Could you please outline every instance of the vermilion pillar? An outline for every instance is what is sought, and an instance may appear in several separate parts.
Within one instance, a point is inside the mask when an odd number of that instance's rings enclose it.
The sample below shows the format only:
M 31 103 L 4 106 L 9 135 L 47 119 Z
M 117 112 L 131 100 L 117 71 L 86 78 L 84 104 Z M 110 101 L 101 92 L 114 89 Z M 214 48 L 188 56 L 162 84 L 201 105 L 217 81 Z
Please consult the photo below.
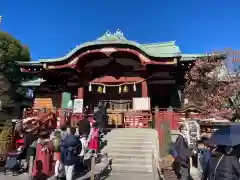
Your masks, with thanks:
M 85 88 L 82 87 L 78 88 L 78 94 L 77 95 L 78 99 L 84 99 L 84 89 Z
M 148 97 L 148 88 L 146 80 L 145 82 L 144 80 L 141 84 L 142 93 L 142 97 Z

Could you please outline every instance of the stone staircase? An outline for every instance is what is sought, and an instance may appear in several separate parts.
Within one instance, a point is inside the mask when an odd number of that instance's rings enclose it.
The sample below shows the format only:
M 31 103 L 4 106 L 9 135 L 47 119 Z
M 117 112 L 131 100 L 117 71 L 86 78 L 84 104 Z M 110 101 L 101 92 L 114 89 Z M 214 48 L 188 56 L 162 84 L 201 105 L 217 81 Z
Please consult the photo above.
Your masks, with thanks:
M 152 154 L 153 152 L 155 157 L 159 157 L 158 139 L 156 131 L 152 129 L 127 128 L 123 129 L 114 129 L 103 138 L 108 141 L 107 146 L 101 151 L 108 153 L 109 157 L 113 158 L 112 165 L 112 171 L 110 175 L 107 179 L 112 179 L 110 178 L 118 179 L 122 178 L 127 179 L 132 179 L 134 176 L 134 179 L 147 179 L 152 178 Z

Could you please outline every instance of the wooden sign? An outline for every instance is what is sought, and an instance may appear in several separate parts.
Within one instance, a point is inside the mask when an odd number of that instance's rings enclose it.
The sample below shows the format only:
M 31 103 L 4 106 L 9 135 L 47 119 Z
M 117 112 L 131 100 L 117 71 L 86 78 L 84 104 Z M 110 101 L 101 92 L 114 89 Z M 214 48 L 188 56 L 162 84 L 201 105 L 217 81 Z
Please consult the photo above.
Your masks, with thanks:
M 73 108 L 73 113 L 83 113 L 83 99 L 74 99 Z
M 197 149 L 197 142 L 200 138 L 200 127 L 198 122 L 194 120 L 188 120 L 183 122 L 186 128 L 186 135 L 187 139 L 190 149 Z
M 148 97 L 142 97 L 140 98 L 133 98 L 133 110 L 140 111 L 147 111 L 151 110 L 150 103 L 150 98 Z

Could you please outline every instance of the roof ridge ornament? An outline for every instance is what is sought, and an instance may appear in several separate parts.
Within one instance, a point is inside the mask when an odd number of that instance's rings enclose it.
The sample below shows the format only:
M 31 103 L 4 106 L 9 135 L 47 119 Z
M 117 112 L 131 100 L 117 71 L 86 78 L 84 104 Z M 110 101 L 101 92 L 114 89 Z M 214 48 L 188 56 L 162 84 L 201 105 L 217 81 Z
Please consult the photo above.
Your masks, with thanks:
M 111 36 L 113 34 L 109 31 L 111 30 L 107 30 L 104 35 L 107 36 Z
M 126 40 L 125 36 L 124 38 L 123 32 L 119 29 L 116 29 L 118 30 L 114 33 L 111 33 L 110 30 L 107 30 L 102 36 L 97 39 L 97 40 L 104 41 L 113 41 L 122 40 Z
M 117 29 L 117 31 L 113 34 L 120 39 L 125 39 L 123 32 L 119 29 Z

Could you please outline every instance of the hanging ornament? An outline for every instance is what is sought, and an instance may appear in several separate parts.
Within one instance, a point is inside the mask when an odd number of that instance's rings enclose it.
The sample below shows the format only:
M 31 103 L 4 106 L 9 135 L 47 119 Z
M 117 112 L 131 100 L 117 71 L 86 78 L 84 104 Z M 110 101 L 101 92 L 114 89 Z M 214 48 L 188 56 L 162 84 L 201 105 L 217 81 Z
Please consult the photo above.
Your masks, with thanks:
M 133 91 L 136 92 L 136 84 L 134 83 L 133 87 Z
M 122 89 L 120 85 L 119 88 L 119 95 L 122 91 Z
M 97 91 L 98 93 L 102 93 L 103 91 L 102 87 L 100 86 L 98 86 Z
M 92 84 L 90 82 L 89 87 L 89 92 L 93 91 L 92 90 Z
M 104 85 L 103 89 L 103 93 L 106 93 L 106 86 Z
M 126 84 L 123 89 L 123 92 L 126 93 L 128 92 L 128 88 Z

